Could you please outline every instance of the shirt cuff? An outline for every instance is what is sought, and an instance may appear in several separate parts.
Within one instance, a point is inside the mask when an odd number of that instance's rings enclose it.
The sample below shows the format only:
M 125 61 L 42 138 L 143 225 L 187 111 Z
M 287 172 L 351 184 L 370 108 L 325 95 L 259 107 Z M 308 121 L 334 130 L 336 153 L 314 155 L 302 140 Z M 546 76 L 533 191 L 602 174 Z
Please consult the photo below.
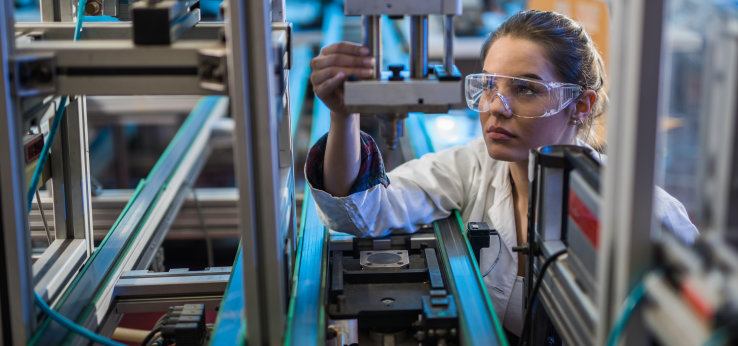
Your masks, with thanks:
M 373 138 L 361 130 L 360 135 L 361 144 L 360 149 L 361 154 L 360 161 L 361 165 L 356 179 L 349 192 L 349 194 L 367 190 L 379 184 L 387 187 L 390 183 L 389 179 L 386 174 L 381 154 Z M 311 186 L 317 189 L 324 190 L 323 171 L 324 173 L 324 160 L 328 134 L 324 134 L 313 146 L 309 151 L 305 167 L 306 177 Z

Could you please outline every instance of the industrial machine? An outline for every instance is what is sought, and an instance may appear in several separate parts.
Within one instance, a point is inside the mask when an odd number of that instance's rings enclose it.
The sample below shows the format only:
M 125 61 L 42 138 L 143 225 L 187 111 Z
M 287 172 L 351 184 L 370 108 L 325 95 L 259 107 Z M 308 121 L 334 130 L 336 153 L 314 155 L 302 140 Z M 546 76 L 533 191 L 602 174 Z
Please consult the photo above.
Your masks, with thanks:
M 381 133 L 390 148 L 395 148 L 403 132 L 403 120 L 409 112 L 442 113 L 447 112 L 450 106 L 462 103 L 462 86 L 461 75 L 454 63 L 454 17 L 461 14 L 462 2 L 458 0 L 404 1 L 390 4 L 378 1 L 347 0 L 344 4 L 344 12 L 346 16 L 362 16 L 363 45 L 370 48 L 370 54 L 375 58 L 376 64 L 373 78 L 366 80 L 352 78 L 344 87 L 344 101 L 349 111 L 367 115 L 378 115 L 384 124 Z M 405 66 L 401 64 L 392 65 L 385 71 L 382 65 L 382 16 L 393 18 L 408 16 L 410 24 L 410 38 L 409 71 L 405 71 Z M 442 65 L 428 65 L 428 15 L 442 15 L 444 19 L 444 59 Z
M 569 343 L 585 345 L 594 341 L 595 326 L 599 324 L 597 312 L 603 308 L 599 304 L 601 268 L 602 257 L 600 251 L 600 165 L 590 148 L 570 145 L 555 145 L 540 148 L 531 153 L 530 159 L 533 166 L 527 247 L 523 249 L 528 256 L 528 263 L 526 285 L 527 291 L 525 328 L 522 337 L 531 344 L 538 344 L 550 336 L 540 332 L 543 328 L 533 328 L 531 324 L 546 320 L 533 315 L 534 306 L 543 306 L 559 334 Z
M 326 228 L 319 221 L 309 189 L 305 189 L 299 219 L 294 186 L 292 96 L 291 70 L 298 55 L 282 1 L 227 1 L 222 8 L 225 23 L 202 23 L 199 1 L 41 1 L 42 23 L 13 23 L 11 1 L 0 6 L 0 104 L 4 109 L 0 129 L 0 217 L 2 228 L 0 268 L 0 318 L 2 345 L 107 343 L 124 315 L 155 311 L 163 314 L 144 342 L 225 345 L 241 344 L 298 345 L 402 344 L 492 345 L 508 343 L 479 275 L 476 238 L 456 214 L 423 227 L 414 234 L 362 240 Z M 710 114 L 729 114 L 710 120 L 710 128 L 726 132 L 710 138 L 705 157 L 722 163 L 715 171 L 701 172 L 702 179 L 714 185 L 704 191 L 704 218 L 712 231 L 692 246 L 665 234 L 655 246 L 650 240 L 654 173 L 662 19 L 664 1 L 613 2 L 613 26 L 629 30 L 613 30 L 613 113 L 623 117 L 610 125 L 608 164 L 600 167 L 600 157 L 581 147 L 545 147 L 535 153 L 528 244 L 527 308 L 525 341 L 538 345 L 542 323 L 549 323 L 568 345 L 606 344 L 622 335 L 629 341 L 653 340 L 662 344 L 736 341 L 735 237 L 724 231 L 732 226 L 735 125 L 735 78 L 715 79 L 722 93 L 706 96 L 728 100 L 709 109 Z M 453 61 L 453 20 L 461 12 L 461 1 L 442 0 L 385 2 L 345 0 L 342 11 L 335 3 L 327 7 L 322 46 L 339 40 L 343 16 L 361 16 L 363 39 L 378 63 L 372 79 L 351 78 L 345 85 L 345 102 L 351 111 L 380 117 L 389 147 L 396 146 L 406 118 L 408 133 L 417 134 L 419 121 L 409 112 L 443 112 L 461 101 L 461 77 Z M 95 243 L 92 183 L 87 112 L 117 97 L 120 106 L 143 95 L 168 98 L 189 108 L 188 116 L 147 177 L 125 198 L 125 206 Z M 193 185 L 217 141 L 233 142 L 236 187 L 220 197 L 233 211 L 242 244 L 232 266 L 189 270 L 149 271 L 160 246 L 182 209 L 199 208 Z M 410 18 L 409 66 L 382 66 L 382 24 L 404 15 Z M 428 63 L 428 19 L 432 14 L 444 17 L 444 61 L 436 66 Z M 727 55 L 735 71 L 735 32 L 727 25 L 720 44 L 712 43 L 714 76 Z M 327 131 L 327 109 L 317 103 L 310 136 L 311 144 Z M 421 156 L 433 142 L 417 137 L 407 158 Z M 83 23 L 84 15 L 109 15 L 125 22 Z M 642 309 L 619 314 L 622 303 L 642 301 Z M 206 324 L 207 311 L 218 310 L 215 324 Z M 640 73 L 619 73 L 636 65 Z M 47 239 L 49 246 L 31 246 Z
M 295 216 L 290 113 L 287 104 L 291 28 L 281 16 L 266 16 L 266 12 L 282 14 L 284 2 L 232 2 L 225 8 L 225 23 L 200 23 L 198 1 L 171 1 L 139 2 L 109 13 L 106 0 L 103 13 L 124 18 L 130 13 L 131 22 L 84 23 L 84 15 L 102 2 L 42 1 L 42 18 L 50 22 L 14 24 L 12 2 L 2 4 L 2 78 L 3 129 L 2 214 L 3 226 L 2 297 L 3 344 L 89 344 L 89 338 L 111 335 L 124 314 L 155 311 L 166 312 L 170 307 L 196 303 L 210 310 L 219 306 L 230 275 L 248 278 L 250 325 L 258 330 L 259 313 L 271 315 L 263 319 L 285 319 L 288 282 L 295 246 Z M 100 244 L 93 242 L 87 104 L 87 98 L 115 96 L 134 104 L 140 95 L 157 95 L 159 102 L 202 96 L 147 177 L 142 181 Z M 200 271 L 147 272 L 181 205 L 194 194 L 192 187 L 210 153 L 216 132 L 222 134 L 223 122 L 232 124 L 226 140 L 233 141 L 237 198 L 229 197 L 238 210 L 239 225 L 249 240 L 243 244 L 249 270 L 261 262 L 260 269 L 234 273 L 228 268 L 210 268 Z M 38 186 L 46 185 L 54 218 L 46 228 L 50 245 L 32 261 L 28 211 L 43 203 L 32 204 Z M 165 321 L 160 326 L 165 340 L 177 339 L 177 333 L 189 332 Z M 200 318 L 196 332 L 202 337 L 204 323 Z M 259 340 L 258 333 L 249 333 L 250 340 Z M 86 329 L 73 331 L 74 323 Z M 257 287 L 266 281 L 275 286 Z M 178 344 L 186 344 L 181 333 Z M 178 316 L 198 316 L 179 312 Z M 232 122 L 222 120 L 230 115 Z

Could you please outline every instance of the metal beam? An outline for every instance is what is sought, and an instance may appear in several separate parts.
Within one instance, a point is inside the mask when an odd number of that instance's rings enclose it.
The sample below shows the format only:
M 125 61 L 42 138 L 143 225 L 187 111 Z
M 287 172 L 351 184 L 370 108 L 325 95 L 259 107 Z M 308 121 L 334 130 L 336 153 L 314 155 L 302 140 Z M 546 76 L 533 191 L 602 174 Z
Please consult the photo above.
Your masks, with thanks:
M 128 40 L 91 40 L 74 42 L 56 41 L 44 41 L 24 42 L 18 44 L 18 54 L 28 56 L 53 56 L 53 66 L 47 66 L 56 72 L 55 80 L 50 81 L 55 94 L 112 95 L 204 95 L 219 93 L 202 87 L 200 74 L 201 60 L 205 51 L 210 55 L 226 54 L 223 44 L 217 40 L 177 42 L 168 46 L 136 46 Z
M 25 191 L 25 164 L 21 139 L 22 129 L 21 120 L 11 85 L 10 77 L 13 71 L 9 71 L 15 48 L 13 2 L 5 1 L 0 4 L 0 116 L 0 178 L 0 223 L 2 227 L 2 236 L 0 236 L 0 331 L 1 335 L 0 343 L 7 345 L 25 345 L 35 324 L 32 293 L 33 289 L 31 279 L 30 248 Z
M 279 200 L 281 194 L 278 150 L 279 108 L 275 102 L 276 86 L 273 76 L 274 64 L 270 15 L 264 1 L 246 1 L 230 0 L 228 4 L 226 29 L 229 93 L 232 104 L 232 113 L 235 119 L 234 148 L 237 182 L 240 194 L 239 205 L 241 212 L 240 225 L 242 233 L 243 275 L 248 343 L 256 345 L 281 345 L 284 332 L 287 294 L 286 269 L 284 261 L 285 233 Z
M 598 269 L 598 286 L 603 289 L 597 306 L 603 307 L 600 312 L 596 344 L 604 344 L 610 326 L 627 294 L 637 283 L 640 277 L 648 268 L 651 257 L 651 234 L 653 227 L 652 205 L 653 201 L 656 139 L 659 108 L 658 96 L 660 77 L 660 64 L 663 20 L 663 0 L 639 0 L 613 3 L 613 50 L 612 65 L 611 113 L 619 117 L 608 126 L 608 161 L 603 174 L 603 204 L 602 231 L 601 261 Z M 643 326 L 636 321 L 629 326 Z M 612 278 L 607 277 L 613 272 Z

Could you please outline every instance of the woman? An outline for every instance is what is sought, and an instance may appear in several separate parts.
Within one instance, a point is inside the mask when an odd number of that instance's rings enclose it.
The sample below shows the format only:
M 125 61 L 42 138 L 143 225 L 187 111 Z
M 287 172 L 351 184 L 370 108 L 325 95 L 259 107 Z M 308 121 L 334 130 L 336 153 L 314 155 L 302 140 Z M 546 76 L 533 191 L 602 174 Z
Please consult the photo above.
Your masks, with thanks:
M 330 132 L 312 148 L 306 166 L 306 173 L 322 220 L 330 228 L 363 236 L 382 236 L 392 232 L 412 232 L 419 226 L 448 216 L 454 210 L 460 210 L 463 222 L 484 221 L 495 226 L 502 238 L 502 254 L 495 270 L 488 273 L 497 255 L 496 239 L 481 254 L 480 267 L 495 310 L 504 328 L 516 335 L 521 333 L 523 316 L 523 280 L 526 260 L 511 249 L 526 242 L 528 197 L 528 154 L 530 149 L 553 144 L 587 144 L 577 136 L 589 140 L 593 122 L 605 111 L 607 98 L 604 88 L 606 78 L 602 59 L 589 36 L 581 26 L 567 17 L 553 12 L 525 11 L 511 17 L 486 41 L 482 49 L 483 72 L 466 77 L 466 96 L 469 107 L 478 112 L 484 136 L 467 144 L 407 162 L 386 175 L 376 146 L 370 136 L 360 132 L 358 114 L 347 114 L 343 102 L 342 84 L 348 75 L 371 76 L 373 63 L 366 48 L 346 43 L 339 43 L 324 48 L 319 56 L 313 59 L 311 79 L 315 93 L 331 110 Z M 697 234 L 680 203 L 664 193 L 658 193 L 658 198 L 665 206 L 664 222 L 678 228 L 683 237 L 690 240 Z

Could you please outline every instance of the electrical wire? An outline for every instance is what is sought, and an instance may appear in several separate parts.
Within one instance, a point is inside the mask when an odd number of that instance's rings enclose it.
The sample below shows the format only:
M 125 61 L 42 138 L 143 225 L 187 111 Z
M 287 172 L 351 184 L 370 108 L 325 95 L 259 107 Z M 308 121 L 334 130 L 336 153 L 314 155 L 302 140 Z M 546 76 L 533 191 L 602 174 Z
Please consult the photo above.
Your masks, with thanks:
M 646 290 L 644 280 L 641 280 L 632 291 L 626 299 L 621 309 L 615 324 L 608 337 L 606 345 L 611 346 L 616 345 L 630 317 L 640 301 L 645 296 Z
M 545 260 L 539 272 L 534 286 L 530 296 L 528 299 L 528 304 L 525 313 L 523 330 L 519 339 L 518 345 L 525 345 L 530 340 L 527 340 L 528 332 L 532 323 L 530 320 L 532 315 L 532 309 L 534 301 L 537 297 L 537 294 L 540 289 L 544 276 L 549 266 L 557 260 L 558 258 L 566 253 L 566 249 L 556 252 Z
M 40 213 L 44 227 L 49 245 L 50 245 L 52 241 L 50 232 L 41 201 L 41 200 L 38 189 L 37 188 L 35 194 L 37 201 L 37 203 Z
M 715 346 L 724 345 L 728 343 L 729 339 L 729 333 L 726 327 L 721 327 L 712 332 L 712 333 L 702 345 L 705 346 Z
M 152 344 L 156 338 L 154 337 L 161 332 L 162 328 L 163 327 L 159 326 L 151 330 L 141 344 L 143 346 L 147 346 Z
M 45 142 L 34 171 L 27 195 L 27 210 L 30 211 L 31 209 L 34 193 L 38 186 L 41 175 L 47 160 L 50 147 L 52 144 L 62 119 L 68 98 L 67 96 L 63 96 L 61 99 L 56 111 L 55 116 L 50 129 L 48 138 Z
M 34 290 L 34 301 L 50 318 L 71 331 L 94 342 L 108 346 L 124 346 L 124 344 L 116 342 L 88 330 L 73 322 L 60 314 L 49 307 L 38 294 Z
M 496 259 L 488 270 L 482 277 L 486 277 L 490 274 L 497 264 L 501 256 L 501 252 L 502 242 L 501 237 L 499 234 L 499 232 L 495 231 L 496 236 L 497 235 L 499 247 L 498 248 L 498 253 Z

